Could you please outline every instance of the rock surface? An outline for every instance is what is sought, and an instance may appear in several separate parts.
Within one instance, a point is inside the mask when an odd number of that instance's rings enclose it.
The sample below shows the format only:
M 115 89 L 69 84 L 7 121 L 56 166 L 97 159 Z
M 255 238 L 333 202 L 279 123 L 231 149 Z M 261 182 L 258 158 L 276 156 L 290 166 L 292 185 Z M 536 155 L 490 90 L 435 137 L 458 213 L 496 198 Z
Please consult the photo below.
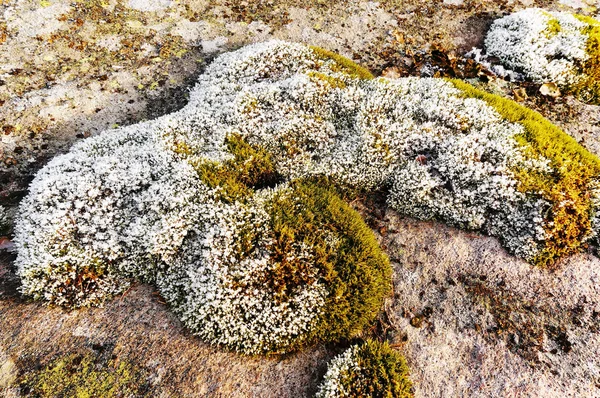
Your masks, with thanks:
M 471 234 L 434 223 L 425 223 L 403 218 L 396 213 L 388 210 L 385 220 L 387 232 L 382 241 L 393 261 L 395 272 L 395 297 L 386 309 L 391 324 L 399 333 L 393 340 L 402 346 L 411 368 L 418 397 L 442 396 L 503 397 L 592 397 L 600 394 L 600 260 L 590 254 L 577 255 L 563 261 L 553 271 L 533 267 L 506 254 L 495 239 Z
M 486 28 L 495 17 L 525 7 L 533 6 L 595 14 L 594 1 L 492 0 L 428 2 L 401 0 L 331 2 L 303 0 L 227 1 L 50 0 L 46 1 L 10 0 L 0 3 L 0 137 L 0 203 L 9 205 L 9 218 L 31 175 L 50 157 L 67 149 L 72 142 L 110 127 L 149 119 L 184 106 L 186 93 L 205 64 L 220 52 L 272 37 L 314 44 L 343 53 L 378 73 L 393 66 L 404 72 L 414 66 L 418 54 L 435 54 L 440 48 L 452 58 L 480 45 Z M 389 339 L 408 357 L 417 397 L 450 396 L 553 396 L 600 397 L 600 261 L 588 253 L 569 258 L 550 270 L 534 268 L 506 254 L 496 240 L 432 223 L 413 221 L 376 206 L 363 212 L 378 233 L 395 266 L 395 295 L 388 303 L 377 334 Z M 20 299 L 10 253 L 0 250 L 0 395 L 20 395 L 19 380 L 54 359 L 80 350 L 127 359 L 145 370 L 151 396 L 311 396 L 325 371 L 326 363 L 342 347 L 318 347 L 286 357 L 250 358 L 211 348 L 188 334 L 148 286 L 138 286 L 103 307 L 69 312 Z M 568 96 L 548 101 L 535 95 L 539 87 L 525 87 L 530 95 L 523 103 L 545 114 L 595 153 L 600 154 L 600 110 Z M 511 97 L 520 85 L 492 79 L 482 87 Z M 413 74 L 438 74 L 434 67 L 420 67 Z

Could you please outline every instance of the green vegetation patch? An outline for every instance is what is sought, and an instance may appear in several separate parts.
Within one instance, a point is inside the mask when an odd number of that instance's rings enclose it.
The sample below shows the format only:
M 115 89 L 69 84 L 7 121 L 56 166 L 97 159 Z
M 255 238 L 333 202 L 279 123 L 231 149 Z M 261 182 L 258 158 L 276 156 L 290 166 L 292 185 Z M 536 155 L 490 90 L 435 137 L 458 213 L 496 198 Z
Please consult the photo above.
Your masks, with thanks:
M 272 253 L 281 253 L 280 257 L 284 258 L 291 245 L 301 243 L 313 247 L 314 258 L 309 265 L 305 262 L 289 263 L 282 261 L 270 277 L 270 282 L 283 292 L 291 290 L 295 284 L 304 282 L 301 276 L 310 274 L 304 267 L 317 267 L 318 271 L 317 276 L 324 284 L 328 292 L 324 309 L 317 326 L 312 333 L 313 337 L 321 341 L 332 342 L 357 336 L 376 319 L 385 298 L 391 291 L 391 271 L 389 260 L 380 247 L 372 231 L 365 223 L 360 215 L 354 210 L 330 188 L 325 187 L 321 180 L 314 181 L 296 181 L 291 184 L 293 194 L 276 195 L 269 207 L 272 225 L 276 238 Z
M 561 257 L 577 252 L 592 230 L 590 214 L 592 210 L 590 191 L 590 181 L 600 173 L 600 160 L 584 148 L 573 138 L 539 114 L 511 100 L 479 90 L 460 80 L 450 80 L 465 96 L 483 100 L 495 109 L 506 120 L 523 125 L 526 133 L 517 139 L 531 151 L 531 157 L 543 157 L 549 159 L 553 172 L 549 174 L 537 174 L 527 173 L 521 170 L 515 170 L 522 191 L 539 194 L 553 205 L 546 214 L 544 224 L 547 236 L 545 247 L 533 262 L 542 265 L 546 265 Z
M 43 398 L 48 397 L 105 398 L 118 397 L 138 397 L 151 396 L 148 392 L 149 387 L 146 373 L 126 360 L 114 359 L 103 361 L 94 354 L 89 352 L 85 353 L 71 354 L 55 359 L 38 370 L 24 375 L 19 379 L 19 387 L 26 396 Z
M 574 17 L 589 25 L 584 29 L 583 33 L 588 36 L 588 40 L 586 44 L 586 52 L 588 57 L 582 66 L 582 71 L 586 78 L 580 83 L 573 87 L 574 92 L 578 94 L 584 101 L 596 104 L 600 104 L 600 21 L 590 17 L 577 14 L 574 14 Z
M 334 61 L 339 67 L 339 72 L 345 73 L 351 77 L 368 80 L 369 79 L 373 79 L 374 75 L 366 68 L 361 66 L 355 62 L 341 55 L 331 51 L 315 46 L 309 46 L 312 51 L 317 54 L 318 57 L 322 59 L 329 59 Z
M 408 398 L 413 397 L 412 384 L 409 378 L 409 369 L 403 356 L 385 343 L 369 340 L 358 346 L 352 347 L 343 354 L 333 360 L 318 393 L 317 398 L 329 398 L 340 397 L 357 398 L 361 397 L 402 398 Z
M 250 144 L 242 137 L 233 133 L 226 138 L 226 143 L 229 153 L 233 155 L 232 159 L 221 163 L 210 161 L 191 161 L 192 166 L 197 170 L 200 179 L 211 188 L 219 188 L 219 199 L 231 204 L 234 200 L 243 200 L 251 195 L 254 189 L 258 189 L 274 185 L 281 178 L 276 171 L 271 155 L 264 149 Z M 180 143 L 176 148 L 177 153 L 187 156 L 193 155 L 187 145 Z
M 560 23 L 557 19 L 553 18 L 551 18 L 548 23 L 547 33 L 549 37 L 556 36 L 561 31 L 561 27 Z

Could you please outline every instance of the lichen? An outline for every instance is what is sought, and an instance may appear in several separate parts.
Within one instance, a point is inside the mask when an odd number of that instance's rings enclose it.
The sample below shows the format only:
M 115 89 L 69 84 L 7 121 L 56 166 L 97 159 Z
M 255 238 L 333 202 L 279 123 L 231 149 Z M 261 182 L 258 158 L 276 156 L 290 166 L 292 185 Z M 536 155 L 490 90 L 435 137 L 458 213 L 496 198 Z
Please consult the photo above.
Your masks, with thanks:
M 504 65 L 522 71 L 531 79 L 539 83 L 554 82 L 561 88 L 574 94 L 586 102 L 600 103 L 600 39 L 600 22 L 591 17 L 563 12 L 549 12 L 534 8 L 520 11 L 494 21 L 486 36 L 485 43 L 488 54 L 499 58 Z
M 499 238 L 510 252 L 535 263 L 546 264 L 580 249 L 591 236 L 596 203 L 590 186 L 600 172 L 599 161 L 540 115 L 457 82 L 440 79 L 372 79 L 351 62 L 301 44 L 273 41 L 251 45 L 217 57 L 199 78 L 186 108 L 155 120 L 120 128 L 82 141 L 68 153 L 55 158 L 38 173 L 19 211 L 15 240 L 18 250 L 17 266 L 25 294 L 67 306 L 97 305 L 126 288 L 133 278 L 153 283 L 184 324 L 206 341 L 249 354 L 284 353 L 317 341 L 336 341 L 358 336 L 375 318 L 389 289 L 389 263 L 365 223 L 336 193 L 336 188 L 366 192 L 386 192 L 388 205 L 404 214 L 422 219 L 438 219 L 461 228 L 479 230 Z

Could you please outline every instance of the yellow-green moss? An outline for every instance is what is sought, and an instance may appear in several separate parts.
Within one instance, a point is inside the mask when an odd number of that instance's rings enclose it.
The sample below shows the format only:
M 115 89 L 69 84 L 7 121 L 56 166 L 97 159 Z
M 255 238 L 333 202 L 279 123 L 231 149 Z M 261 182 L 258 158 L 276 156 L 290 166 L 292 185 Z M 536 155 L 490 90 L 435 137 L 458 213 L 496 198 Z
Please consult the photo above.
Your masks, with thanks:
M 311 265 L 319 270 L 317 276 L 328 290 L 325 306 L 314 331 L 306 340 L 332 342 L 357 336 L 376 319 L 385 298 L 391 291 L 391 270 L 387 256 L 381 249 L 373 233 L 358 213 L 354 210 L 321 180 L 308 181 L 296 181 L 290 184 L 294 194 L 277 195 L 268 207 L 276 240 L 272 249 L 275 259 L 284 258 L 291 245 L 303 242 L 313 248 L 314 259 Z M 296 284 L 308 282 L 305 269 L 306 265 L 299 261 L 292 263 L 282 261 L 269 278 L 271 284 L 283 293 L 292 289 Z
M 147 392 L 148 384 L 143 371 L 125 360 L 114 359 L 106 362 L 99 359 L 92 353 L 66 355 L 51 362 L 39 370 L 23 376 L 20 380 L 20 388 L 27 396 L 44 398 L 49 397 L 104 398 L 133 396 L 137 397 L 150 396 Z
M 356 361 L 359 369 L 360 376 L 353 377 L 354 370 L 341 381 L 347 394 L 345 396 L 349 398 L 379 397 L 386 398 L 412 398 L 414 395 L 412 389 L 412 383 L 409 377 L 409 369 L 403 356 L 389 346 L 387 342 L 382 343 L 371 340 L 367 340 L 358 349 Z
M 314 46 L 310 46 L 311 50 L 316 53 L 319 58 L 324 59 L 329 59 L 335 61 L 340 68 L 340 72 L 348 74 L 349 76 L 361 79 L 373 79 L 374 77 L 372 73 L 367 69 L 361 66 L 355 62 L 343 56 L 331 51 L 318 47 Z
M 220 193 L 220 199 L 230 203 L 237 200 L 243 200 L 249 196 L 255 188 L 261 188 L 273 185 L 280 179 L 276 172 L 272 158 L 266 150 L 250 144 L 241 136 L 233 134 L 226 138 L 226 143 L 229 153 L 233 155 L 233 158 L 222 163 L 207 161 L 191 161 L 192 166 L 196 169 L 201 180 L 211 188 L 218 188 Z M 174 151 L 184 155 L 191 155 L 191 149 L 184 143 L 179 143 Z
M 342 80 L 323 73 L 313 71 L 309 71 L 308 76 L 313 80 L 326 82 L 327 84 L 333 88 L 338 88 L 342 89 L 346 87 L 346 83 Z
M 546 30 L 547 35 L 550 37 L 556 36 L 561 30 L 562 29 L 560 23 L 557 19 L 553 18 L 551 18 L 548 22 L 548 26 Z
M 520 191 L 538 194 L 551 203 L 551 207 L 545 216 L 544 228 L 548 236 L 541 254 L 533 261 L 541 265 L 550 264 L 560 257 L 577 252 L 581 247 L 584 241 L 591 233 L 591 204 L 589 186 L 590 180 L 600 174 L 600 160 L 580 145 L 571 137 L 538 113 L 508 99 L 479 90 L 464 82 L 457 80 L 449 80 L 468 97 L 482 99 L 491 106 L 505 119 L 511 122 L 521 124 L 525 131 L 524 135 L 516 139 L 526 147 L 526 151 L 533 157 L 539 156 L 549 159 L 554 172 L 550 174 L 529 173 L 522 170 L 514 170 L 520 182 Z

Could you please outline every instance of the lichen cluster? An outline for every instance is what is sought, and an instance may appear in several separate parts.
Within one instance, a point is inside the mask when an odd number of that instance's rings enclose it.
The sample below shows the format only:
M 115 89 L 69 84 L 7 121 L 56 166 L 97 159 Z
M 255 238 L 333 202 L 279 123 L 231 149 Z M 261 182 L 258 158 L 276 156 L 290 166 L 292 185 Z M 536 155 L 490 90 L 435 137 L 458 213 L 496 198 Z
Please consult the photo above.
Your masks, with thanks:
M 599 161 L 539 115 L 455 81 L 436 79 L 373 79 L 369 72 L 339 56 L 303 45 L 274 41 L 252 45 L 219 56 L 199 78 L 186 108 L 155 120 L 111 131 L 76 144 L 69 154 L 57 157 L 38 173 L 21 207 L 16 227 L 17 263 L 24 293 L 62 305 L 81 306 L 96 304 L 126 289 L 132 277 L 153 283 L 183 322 L 203 339 L 249 354 L 290 351 L 312 341 L 335 341 L 356 336 L 374 319 L 389 288 L 389 264 L 369 228 L 335 191 L 339 188 L 388 192 L 388 205 L 405 214 L 423 219 L 438 219 L 463 228 L 479 230 L 500 238 L 510 252 L 542 265 L 575 251 L 592 235 Z
M 530 79 L 539 83 L 553 82 L 559 86 L 580 96 L 583 100 L 594 103 L 600 103 L 600 22 L 591 17 L 563 12 L 548 12 L 541 9 L 533 8 L 520 11 L 494 21 L 486 36 L 485 45 L 488 55 L 498 57 L 503 64 L 524 73 Z
M 390 397 L 403 398 L 409 398 L 414 396 L 412 392 L 412 384 L 409 379 L 409 372 L 404 358 L 387 344 L 369 340 L 351 347 L 331 361 L 323 381 L 315 397 L 318 398 Z

